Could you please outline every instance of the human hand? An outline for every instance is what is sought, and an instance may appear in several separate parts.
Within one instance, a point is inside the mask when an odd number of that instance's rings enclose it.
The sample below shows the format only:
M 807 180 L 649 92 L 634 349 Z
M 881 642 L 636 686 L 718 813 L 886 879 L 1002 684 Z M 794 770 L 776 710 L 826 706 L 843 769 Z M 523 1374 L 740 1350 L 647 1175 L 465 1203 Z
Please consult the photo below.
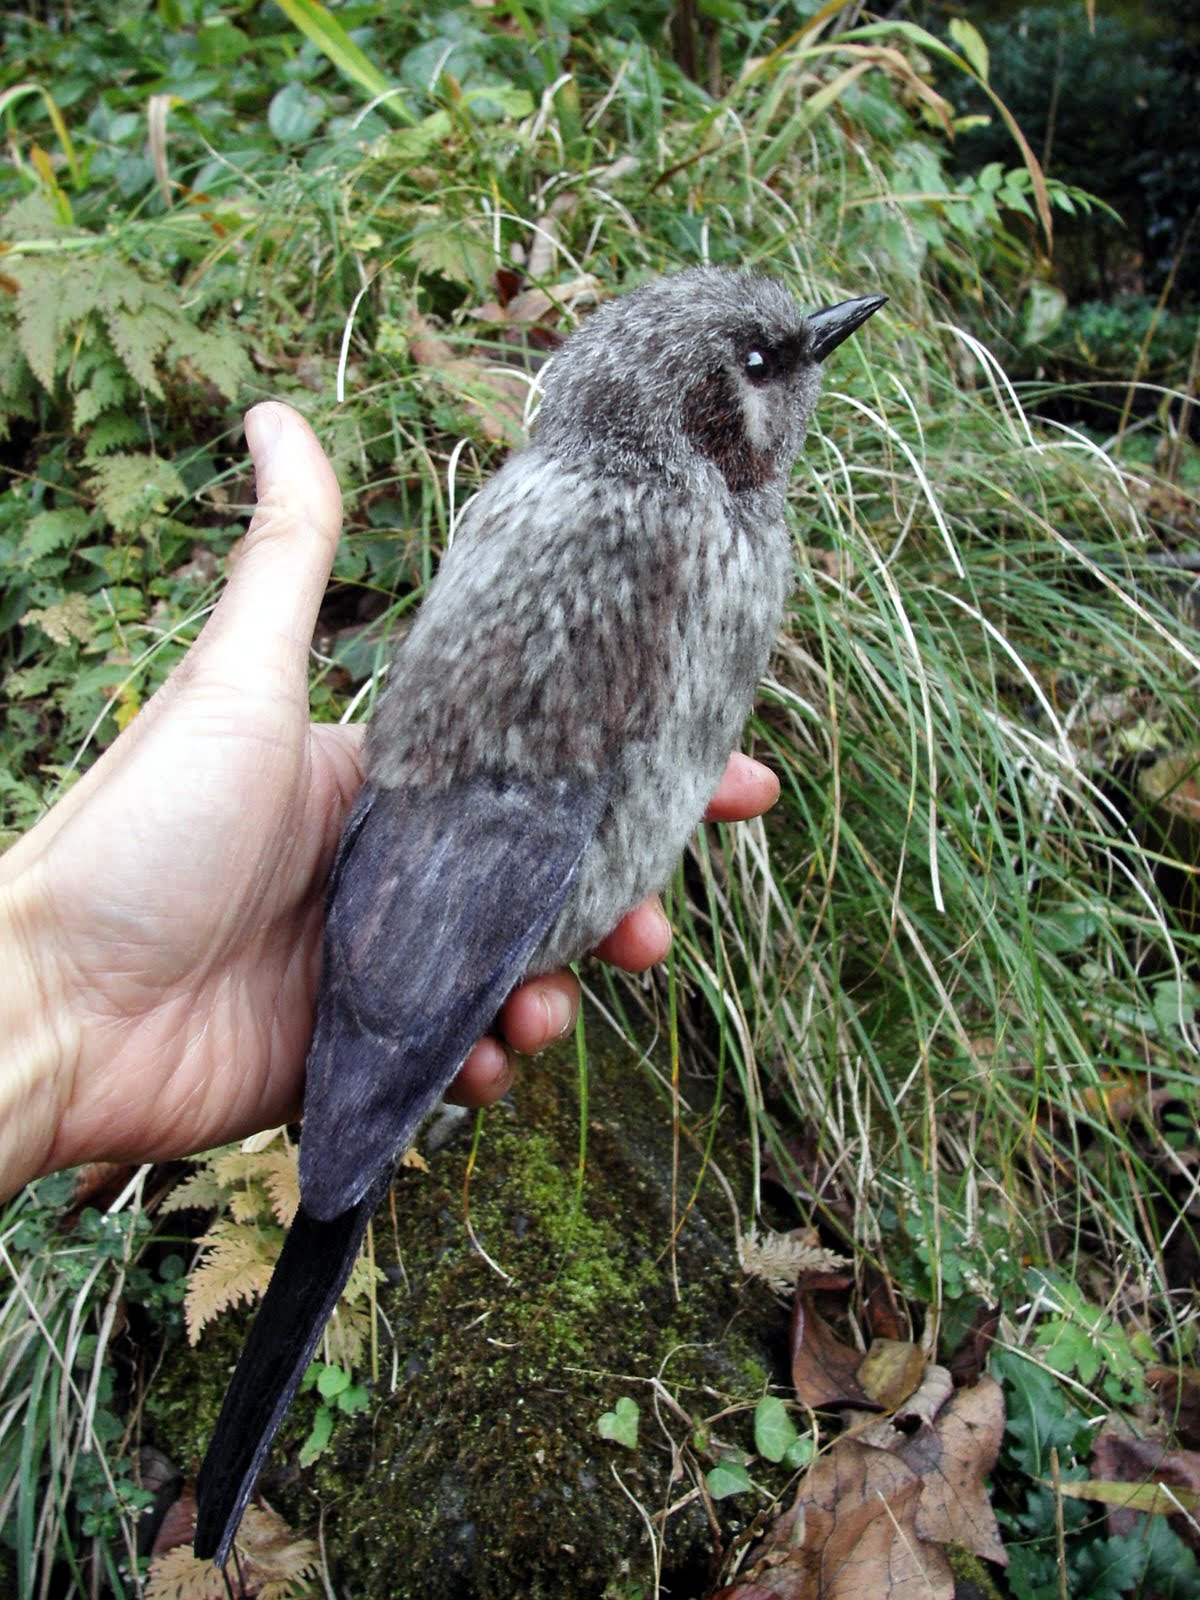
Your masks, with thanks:
M 220 600 L 187 658 L 92 769 L 0 863 L 0 917 L 7 918 L 27 986 L 24 1022 L 13 1035 L 37 1036 L 39 1071 L 23 1064 L 0 1083 L 0 1193 L 41 1172 L 91 1159 L 163 1160 L 276 1125 L 298 1114 L 320 957 L 323 891 L 346 815 L 361 781 L 362 729 L 308 721 L 307 656 L 340 530 L 341 498 L 332 469 L 305 421 L 287 407 L 269 402 L 248 413 L 245 430 L 257 472 L 258 504 Z M 570 1029 L 578 1006 L 578 984 L 568 972 L 523 984 L 503 1007 L 499 1028 L 513 1049 L 534 1053 Z M 597 954 L 632 971 L 663 958 L 671 932 L 656 901 L 630 913 Z M 756 762 L 734 755 L 708 815 L 730 821 L 762 813 L 778 797 L 778 780 Z M 489 1037 L 474 1048 L 456 1082 L 456 1099 L 486 1104 L 506 1090 L 513 1072 L 505 1046 Z M 23 998 L 9 993 L 0 1011 L 11 1017 Z

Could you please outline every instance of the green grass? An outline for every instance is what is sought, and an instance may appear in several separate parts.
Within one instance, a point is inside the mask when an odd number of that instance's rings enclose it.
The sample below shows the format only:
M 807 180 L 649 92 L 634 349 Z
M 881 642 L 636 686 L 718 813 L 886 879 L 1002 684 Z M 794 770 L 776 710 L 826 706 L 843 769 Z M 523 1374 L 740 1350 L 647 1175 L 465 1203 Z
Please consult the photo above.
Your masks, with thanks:
M 479 316 L 502 265 L 529 271 L 560 329 L 595 296 L 699 259 L 779 271 L 805 304 L 884 289 L 892 303 L 838 354 L 793 492 L 798 582 L 748 741 L 781 774 L 783 801 L 768 820 L 702 836 L 673 902 L 680 935 L 669 973 L 646 984 L 588 976 L 612 1014 L 643 1042 L 650 1023 L 717 1076 L 716 1114 L 676 1113 L 719 1163 L 723 1139 L 750 1136 L 757 1170 L 782 1174 L 799 1217 L 890 1276 L 920 1322 L 950 1334 L 979 1300 L 1004 1306 L 1001 1340 L 1042 1363 L 1037 1274 L 1053 1268 L 1112 1319 L 1130 1347 L 1167 1364 L 1195 1359 L 1195 1305 L 1175 1284 L 1185 1236 L 1197 1016 L 1195 900 L 1163 888 L 1180 833 L 1146 797 L 1139 774 L 1154 756 L 1200 757 L 1195 685 L 1200 659 L 1159 560 L 1196 529 L 1193 491 L 1156 481 L 1144 418 L 1134 448 L 1105 451 L 1086 433 L 1038 421 L 987 352 L 1038 271 L 1034 224 L 989 202 L 991 187 L 946 177 L 946 145 L 910 39 L 892 33 L 897 59 L 866 55 L 883 38 L 791 40 L 781 12 L 752 72 L 735 76 L 747 34 L 728 33 L 720 98 L 687 83 L 648 38 L 616 39 L 614 18 L 524 33 L 447 10 L 419 24 L 350 17 L 403 93 L 397 115 L 368 111 L 312 44 L 231 8 L 222 26 L 242 28 L 295 91 L 273 114 L 229 36 L 179 25 L 176 54 L 100 96 L 81 63 L 96 24 L 86 18 L 45 85 L 69 128 L 78 182 L 34 95 L 8 108 L 24 165 L 5 174 L 10 260 L 50 264 L 70 288 L 112 263 L 141 277 L 210 342 L 129 350 L 102 321 L 39 324 L 53 372 L 10 358 L 0 377 L 15 489 L 0 517 L 5 824 L 19 832 L 153 691 L 199 627 L 248 500 L 232 401 L 204 378 L 202 355 L 242 351 L 237 404 L 271 392 L 301 406 L 329 447 L 346 490 L 348 524 L 312 691 L 319 716 L 370 700 L 368 680 L 434 569 L 450 514 L 496 465 L 524 404 L 519 383 L 532 331 Z M 52 1262 L 28 1260 L 10 1305 L 5 1417 L 34 1416 L 16 1490 L 0 1486 L 31 1592 L 80 1536 L 67 1485 L 76 1457 L 52 1454 L 47 1421 L 68 1398 L 29 1307 L 52 1333 L 68 1303 Z M 142 131 L 119 121 L 142 91 L 182 92 L 213 80 L 171 116 L 169 205 L 138 163 Z M 107 464 L 126 457 L 170 467 L 159 502 L 130 507 Z M 75 341 L 84 340 L 116 399 L 95 395 L 83 426 Z M 1073 1391 L 1089 1417 L 1111 1408 L 1108 1366 Z M 37 1526 L 30 1498 L 49 1473 L 60 1510 Z M 461 76 L 429 81 L 458 26 Z M 0 338 L 35 299 L 0 300 Z M 36 139 L 55 152 L 51 182 L 31 160 Z M 745 1228 L 765 1204 L 757 1191 L 737 1196 Z M 1014 144 L 1009 191 L 1029 194 Z M 447 344 L 434 363 L 421 356 L 430 329 Z M 118 55 L 131 9 L 103 49 Z

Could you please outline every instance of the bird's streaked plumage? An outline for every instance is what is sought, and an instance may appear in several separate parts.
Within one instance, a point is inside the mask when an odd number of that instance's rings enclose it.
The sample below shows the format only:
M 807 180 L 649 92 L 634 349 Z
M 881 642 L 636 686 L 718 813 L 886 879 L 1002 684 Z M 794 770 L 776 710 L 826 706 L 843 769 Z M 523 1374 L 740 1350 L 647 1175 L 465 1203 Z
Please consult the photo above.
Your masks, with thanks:
M 235 1374 L 197 1484 L 196 1553 L 225 1560 L 259 1468 L 340 1293 L 373 1209 L 386 1191 L 394 1163 L 515 985 L 585 953 L 670 875 L 737 742 L 781 618 L 793 560 L 783 515 L 786 482 L 820 392 L 820 361 L 884 301 L 877 296 L 806 316 L 775 278 L 699 268 L 656 281 L 601 308 L 567 342 L 544 375 L 544 398 L 530 447 L 510 460 L 475 498 L 397 655 L 368 734 L 368 777 L 345 830 L 329 886 L 323 967 L 308 1067 L 300 1161 L 302 1204 Z

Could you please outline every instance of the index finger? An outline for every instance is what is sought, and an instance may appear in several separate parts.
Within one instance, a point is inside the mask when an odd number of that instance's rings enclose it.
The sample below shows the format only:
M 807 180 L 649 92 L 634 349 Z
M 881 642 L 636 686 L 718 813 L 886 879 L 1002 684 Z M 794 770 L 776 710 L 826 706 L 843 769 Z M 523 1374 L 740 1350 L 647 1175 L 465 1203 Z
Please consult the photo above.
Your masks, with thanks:
M 730 755 L 724 774 L 706 810 L 705 819 L 712 822 L 743 821 L 762 814 L 775 804 L 780 794 L 780 781 L 768 767 L 739 751 L 735 751 Z

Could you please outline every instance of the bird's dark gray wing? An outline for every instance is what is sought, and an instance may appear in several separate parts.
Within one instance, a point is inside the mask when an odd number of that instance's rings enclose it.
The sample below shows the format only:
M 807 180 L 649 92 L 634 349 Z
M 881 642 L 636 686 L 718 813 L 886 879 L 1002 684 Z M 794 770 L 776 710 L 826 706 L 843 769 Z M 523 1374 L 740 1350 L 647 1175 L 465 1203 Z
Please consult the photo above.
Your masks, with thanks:
M 565 779 L 526 784 L 479 776 L 435 794 L 365 785 L 344 833 L 328 891 L 324 956 L 315 1032 L 309 1055 L 301 1149 L 302 1201 L 234 1375 L 197 1481 L 196 1554 L 224 1564 L 258 1472 L 344 1286 L 371 1215 L 387 1189 L 394 1162 L 516 983 L 563 904 L 605 808 L 607 788 L 600 780 Z
M 391 1166 L 527 969 L 529 960 L 559 912 L 605 808 L 607 787 L 599 780 L 574 777 L 525 783 L 481 775 L 435 793 L 366 786 L 348 824 L 331 881 L 316 1028 L 308 1059 L 300 1165 L 303 1205 L 317 1220 L 335 1217 L 357 1202 L 382 1168 Z

